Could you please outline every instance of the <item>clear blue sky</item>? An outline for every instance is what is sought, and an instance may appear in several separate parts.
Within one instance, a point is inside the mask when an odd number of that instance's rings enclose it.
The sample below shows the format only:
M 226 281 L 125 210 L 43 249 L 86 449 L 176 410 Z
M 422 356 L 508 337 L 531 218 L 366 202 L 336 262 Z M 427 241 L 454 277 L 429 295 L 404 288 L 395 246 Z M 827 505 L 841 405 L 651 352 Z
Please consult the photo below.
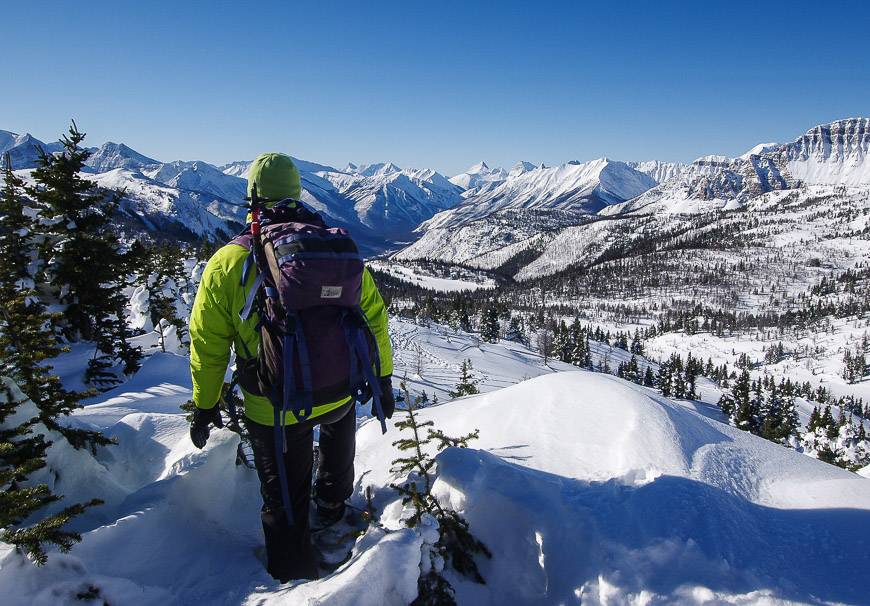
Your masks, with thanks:
M 2 93 L 0 97 L 0 128 L 54 141 L 72 116 L 89 135 L 88 142 L 121 141 L 160 160 L 199 159 L 217 163 L 250 158 L 267 149 L 325 163 L 392 161 L 402 166 L 432 167 L 451 175 L 480 160 L 505 167 L 520 159 L 551 164 L 606 156 L 626 160 L 657 159 L 687 161 L 706 153 L 739 154 L 759 141 L 790 140 L 817 123 L 870 113 L 870 3 L 862 2 L 546 2 L 449 3 L 445 2 L 255 2 L 45 2 L 29 0 L 6 3 L 0 11 Z

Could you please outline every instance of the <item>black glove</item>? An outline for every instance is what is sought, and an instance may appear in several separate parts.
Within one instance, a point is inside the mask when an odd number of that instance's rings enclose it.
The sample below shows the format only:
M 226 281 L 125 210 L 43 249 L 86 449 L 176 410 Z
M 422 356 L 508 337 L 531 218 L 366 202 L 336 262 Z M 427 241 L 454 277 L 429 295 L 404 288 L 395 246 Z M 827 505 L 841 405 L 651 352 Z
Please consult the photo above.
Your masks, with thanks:
M 380 377 L 381 401 L 381 405 L 385 418 L 389 419 L 392 417 L 395 410 L 396 403 L 391 380 L 391 376 Z
M 191 440 L 196 448 L 201 449 L 204 447 L 210 434 L 210 430 L 209 425 L 213 423 L 217 428 L 223 428 L 223 423 L 218 404 L 209 409 L 196 408 L 193 414 L 193 419 L 191 424 L 190 433 Z

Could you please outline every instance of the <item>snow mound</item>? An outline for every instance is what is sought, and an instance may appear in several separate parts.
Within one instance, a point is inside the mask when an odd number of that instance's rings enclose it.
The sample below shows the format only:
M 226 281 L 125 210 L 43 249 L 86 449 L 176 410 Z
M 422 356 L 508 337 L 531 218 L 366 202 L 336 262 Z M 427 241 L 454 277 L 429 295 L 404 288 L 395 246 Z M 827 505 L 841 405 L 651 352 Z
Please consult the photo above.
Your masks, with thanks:
M 457 581 L 460 603 L 487 604 L 627 603 L 786 602 L 861 602 L 865 596 L 866 546 L 870 537 L 870 483 L 857 476 L 721 424 L 653 392 L 609 376 L 583 372 L 546 375 L 506 389 L 424 410 L 421 414 L 451 436 L 480 428 L 480 439 L 468 450 L 451 449 L 440 454 L 435 489 L 443 502 L 464 513 L 473 531 L 496 555 L 482 565 L 486 587 Z M 390 435 L 381 437 L 374 423 L 363 425 L 359 435 L 360 465 L 369 483 L 384 485 L 382 462 L 395 457 Z

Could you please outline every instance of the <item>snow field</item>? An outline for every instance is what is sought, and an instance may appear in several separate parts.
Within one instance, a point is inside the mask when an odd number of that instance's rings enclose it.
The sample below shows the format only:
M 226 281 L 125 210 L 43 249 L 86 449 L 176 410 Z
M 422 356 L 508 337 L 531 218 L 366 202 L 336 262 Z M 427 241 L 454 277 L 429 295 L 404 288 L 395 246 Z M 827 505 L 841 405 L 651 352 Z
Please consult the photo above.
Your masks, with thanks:
M 612 376 L 576 370 L 554 361 L 545 366 L 540 357 L 515 343 L 480 344 L 475 336 L 392 320 L 398 377 L 407 372 L 411 392 L 437 393 L 442 403 L 457 381 L 461 360 L 471 358 L 482 394 L 419 411 L 450 436 L 481 430 L 469 449 L 450 449 L 439 455 L 434 492 L 443 503 L 460 511 L 495 556 L 479 563 L 488 585 L 476 585 L 446 569 L 460 604 L 861 603 L 867 592 L 866 571 L 870 565 L 870 481 L 724 425 L 700 403 L 676 402 Z M 402 480 L 389 472 L 399 434 L 394 428 L 382 436 L 376 421 L 360 416 L 354 502 L 362 504 L 365 489 L 371 486 L 383 528 L 373 527 L 356 542 L 351 560 L 335 573 L 315 582 L 280 585 L 267 575 L 255 552 L 262 542 L 256 472 L 235 465 L 238 437 L 227 430 L 215 431 L 203 452 L 192 447 L 180 404 L 191 396 L 186 357 L 158 353 L 127 383 L 97 397 L 75 417 L 75 422 L 101 428 L 120 443 L 93 456 L 56 441 L 49 458 L 57 491 L 73 499 L 103 497 L 107 503 L 76 520 L 84 539 L 68 556 L 52 552 L 46 568 L 36 568 L 8 549 L 0 552 L 0 592 L 6 604 L 76 604 L 75 595 L 94 585 L 110 604 L 407 604 L 415 597 L 422 553 L 429 553 L 431 529 L 405 529 L 403 505 L 388 484 Z M 426 356 L 422 374 L 411 374 L 420 350 Z

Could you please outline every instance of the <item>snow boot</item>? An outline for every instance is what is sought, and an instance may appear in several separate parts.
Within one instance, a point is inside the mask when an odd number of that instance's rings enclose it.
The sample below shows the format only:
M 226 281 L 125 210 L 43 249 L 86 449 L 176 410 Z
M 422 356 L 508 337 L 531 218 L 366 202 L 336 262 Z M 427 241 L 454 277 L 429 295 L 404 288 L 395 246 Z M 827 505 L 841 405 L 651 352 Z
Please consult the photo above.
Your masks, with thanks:
M 298 579 L 318 579 L 318 573 L 315 554 L 311 542 L 311 537 L 308 528 L 302 528 L 288 524 L 286 516 L 283 511 L 278 512 L 264 511 L 261 516 L 265 539 L 266 561 L 266 568 L 271 576 L 282 583 Z
M 341 521 L 345 515 L 346 507 L 344 502 L 333 503 L 314 497 L 315 509 L 315 514 L 312 528 L 317 529 L 322 529 L 333 525 Z

